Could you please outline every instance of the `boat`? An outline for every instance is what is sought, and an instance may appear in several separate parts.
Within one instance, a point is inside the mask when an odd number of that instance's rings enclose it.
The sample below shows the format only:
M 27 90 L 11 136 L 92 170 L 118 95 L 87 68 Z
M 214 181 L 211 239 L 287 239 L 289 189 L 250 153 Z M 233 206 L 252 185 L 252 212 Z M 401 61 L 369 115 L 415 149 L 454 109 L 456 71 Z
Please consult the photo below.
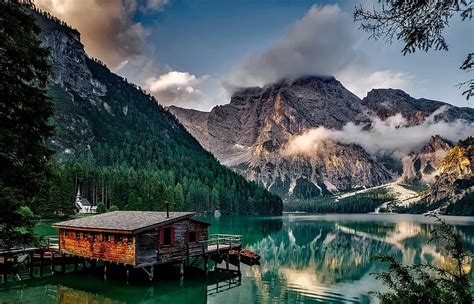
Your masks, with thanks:
M 258 254 L 253 252 L 250 250 L 246 249 L 242 249 L 241 251 L 240 249 L 240 261 L 245 264 L 252 266 L 253 265 L 259 265 L 260 258 L 262 258 Z M 239 252 L 238 250 L 231 250 L 230 249 L 229 254 L 234 259 L 236 259 Z

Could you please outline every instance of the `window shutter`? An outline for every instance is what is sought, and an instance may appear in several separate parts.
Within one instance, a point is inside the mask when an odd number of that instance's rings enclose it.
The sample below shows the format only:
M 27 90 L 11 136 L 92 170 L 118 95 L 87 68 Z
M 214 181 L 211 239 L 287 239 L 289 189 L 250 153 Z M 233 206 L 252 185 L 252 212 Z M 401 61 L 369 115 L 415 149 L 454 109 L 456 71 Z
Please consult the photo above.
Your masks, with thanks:
M 159 234 L 160 242 L 160 246 L 163 246 L 164 242 L 164 228 L 161 228 L 159 231 L 160 236 Z
M 171 246 L 173 246 L 175 242 L 175 231 L 174 227 L 171 227 Z

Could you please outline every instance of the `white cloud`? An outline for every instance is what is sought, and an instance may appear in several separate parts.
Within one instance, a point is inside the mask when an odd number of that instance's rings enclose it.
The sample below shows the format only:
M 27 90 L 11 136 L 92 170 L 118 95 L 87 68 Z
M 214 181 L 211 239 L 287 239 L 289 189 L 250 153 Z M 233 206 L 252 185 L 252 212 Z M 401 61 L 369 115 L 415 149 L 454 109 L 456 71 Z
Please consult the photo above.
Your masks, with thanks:
M 411 74 L 403 72 L 396 72 L 391 70 L 377 71 L 372 73 L 368 72 L 362 72 L 355 70 L 346 70 L 339 74 L 338 78 L 347 88 L 349 90 L 361 98 L 365 97 L 369 91 L 375 88 L 388 88 L 407 89 L 411 87 L 411 83 L 414 78 Z
M 171 104 L 184 107 L 195 106 L 201 102 L 207 96 L 202 92 L 201 87 L 209 77 L 206 75 L 198 77 L 187 72 L 172 71 L 161 75 L 157 78 L 152 76 L 145 81 L 145 87 L 157 98 L 160 103 L 167 105 L 171 105 Z
M 169 0 L 146 0 L 145 7 L 145 9 L 155 10 L 159 10 L 163 8 L 167 3 L 168 5 Z
M 124 66 L 129 60 L 141 55 L 141 50 L 145 37 L 150 33 L 142 24 L 133 20 L 133 18 L 137 11 L 137 0 L 83 0 L 79 1 L 67 0 L 35 0 L 36 6 L 41 9 L 47 11 L 65 21 L 81 33 L 81 39 L 88 54 L 101 60 L 113 69 L 118 69 Z M 159 10 L 162 6 L 166 4 L 167 0 L 147 0 L 145 7 L 145 11 L 150 10 Z
M 306 75 L 331 75 L 339 79 L 352 91 L 360 97 L 364 97 L 368 91 L 374 88 L 407 88 L 412 78 L 409 74 L 390 70 L 375 71 L 370 68 L 370 58 L 364 53 L 363 44 L 359 45 L 360 35 L 366 35 L 357 30 L 357 26 L 353 23 L 351 15 L 343 11 L 337 4 L 323 6 L 315 5 L 311 7 L 304 17 L 296 21 L 286 34 L 282 36 L 280 40 L 263 52 L 249 56 L 227 76 L 224 84 L 229 88 L 251 86 L 260 86 L 277 81 L 284 78 L 294 78 Z
M 472 135 L 472 130 L 474 130 L 474 124 L 460 119 L 450 122 L 442 120 L 435 122 L 435 117 L 443 113 L 447 107 L 442 107 L 426 118 L 422 124 L 414 126 L 409 126 L 406 119 L 400 114 L 397 114 L 384 120 L 377 118 L 372 118 L 372 122 L 369 129 L 366 125 L 357 125 L 353 123 L 348 123 L 340 130 L 329 129 L 322 127 L 308 130 L 303 133 L 292 138 L 285 146 L 282 152 L 283 155 L 312 154 L 318 147 L 320 143 L 327 140 L 331 140 L 345 144 L 357 144 L 361 146 L 368 152 L 373 155 L 379 155 L 383 154 L 401 158 L 413 151 L 422 147 L 434 135 L 439 135 L 444 138 L 454 142 Z

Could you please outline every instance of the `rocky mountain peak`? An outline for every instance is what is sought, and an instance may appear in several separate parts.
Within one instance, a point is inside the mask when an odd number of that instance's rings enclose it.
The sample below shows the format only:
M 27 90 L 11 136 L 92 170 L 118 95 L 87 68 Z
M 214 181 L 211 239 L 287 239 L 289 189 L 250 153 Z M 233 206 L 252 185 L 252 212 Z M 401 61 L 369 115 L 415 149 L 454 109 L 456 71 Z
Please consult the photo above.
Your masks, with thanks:
M 456 107 L 444 102 L 422 98 L 416 99 L 400 89 L 373 89 L 368 93 L 366 97 L 362 99 L 362 103 L 368 110 L 370 114 L 385 119 L 388 117 L 393 116 L 399 113 L 408 120 L 409 125 L 416 125 L 421 123 L 430 115 L 438 113 L 434 120 L 437 121 L 441 120 L 448 121 L 452 121 L 456 119 L 463 119 L 469 121 L 474 121 L 474 109 L 470 108 L 464 108 Z
M 439 175 L 436 181 L 431 188 L 427 201 L 432 203 L 442 201 L 448 198 L 452 198 L 457 196 L 461 196 L 467 191 L 471 191 L 474 186 L 474 180 L 473 175 L 474 167 L 474 163 L 473 159 L 474 155 L 474 137 L 470 137 L 461 141 L 449 151 L 439 166 Z
M 372 90 L 362 101 L 333 77 L 305 76 L 297 79 L 286 79 L 260 88 L 254 87 L 239 90 L 233 95 L 229 104 L 214 107 L 208 115 L 204 113 L 174 108 L 169 108 L 194 136 L 223 163 L 251 180 L 259 181 L 272 191 L 286 198 L 294 196 L 304 198 L 353 189 L 357 187 L 370 187 L 383 184 L 395 180 L 401 176 L 418 179 L 428 183 L 433 181 L 439 165 L 451 147 L 450 143 L 434 134 L 431 140 L 402 159 L 388 159 L 370 154 L 357 144 L 342 144 L 330 138 L 319 141 L 316 147 L 303 155 L 286 153 L 288 145 L 296 137 L 318 129 L 323 132 L 341 130 L 349 123 L 369 126 L 374 117 L 385 119 L 399 113 L 405 117 L 410 125 L 416 125 L 424 122 L 427 117 L 438 111 L 441 119 L 452 120 L 462 118 L 473 121 L 472 109 L 458 108 L 443 102 L 414 98 L 401 90 L 387 89 Z

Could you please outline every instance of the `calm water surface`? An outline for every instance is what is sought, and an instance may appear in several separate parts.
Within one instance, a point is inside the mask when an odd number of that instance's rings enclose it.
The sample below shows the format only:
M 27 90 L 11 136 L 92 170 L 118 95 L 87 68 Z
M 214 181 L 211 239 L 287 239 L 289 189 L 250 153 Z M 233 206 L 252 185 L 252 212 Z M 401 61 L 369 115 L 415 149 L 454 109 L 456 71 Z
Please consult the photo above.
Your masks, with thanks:
M 202 218 L 212 223 L 211 233 L 243 234 L 244 246 L 262 255 L 261 266 L 243 266 L 241 279 L 222 273 L 212 273 L 207 277 L 201 273 L 187 273 L 182 280 L 174 276 L 167 279 L 160 279 L 152 285 L 142 282 L 133 282 L 128 285 L 122 277 L 104 280 L 101 275 L 84 273 L 58 274 L 42 279 L 34 279 L 22 284 L 11 283 L 0 286 L 0 303 L 207 303 L 276 303 L 280 302 L 299 303 L 370 303 L 374 301 L 367 292 L 383 288 L 369 273 L 384 270 L 384 266 L 370 261 L 371 256 L 390 254 L 408 264 L 424 262 L 440 265 L 450 263 L 443 249 L 427 242 L 434 224 L 432 220 L 422 216 L 398 215 L 287 215 L 280 217 L 251 217 L 223 216 L 218 219 L 211 217 Z M 448 222 L 455 225 L 456 229 L 465 237 L 470 250 L 474 252 L 474 217 L 446 217 Z M 48 223 L 44 223 L 37 228 L 38 234 L 52 234 Z

